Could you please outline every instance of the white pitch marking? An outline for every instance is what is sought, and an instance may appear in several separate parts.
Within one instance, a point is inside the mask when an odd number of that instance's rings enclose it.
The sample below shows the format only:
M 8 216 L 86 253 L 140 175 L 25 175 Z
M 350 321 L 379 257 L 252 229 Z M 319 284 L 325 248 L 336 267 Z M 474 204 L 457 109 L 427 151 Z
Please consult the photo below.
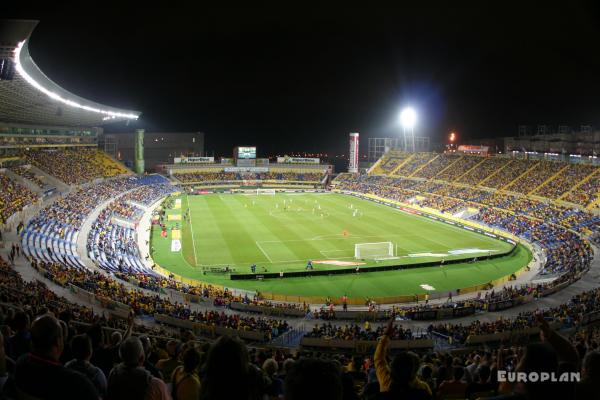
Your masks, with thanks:
M 193 227 L 192 214 L 190 210 L 189 201 L 189 199 L 186 195 L 186 201 L 188 206 L 189 220 L 190 218 L 189 222 L 192 238 L 193 243 L 193 247 L 195 262 L 196 266 L 198 266 L 197 256 L 196 252 L 196 248 L 194 236 Z
M 270 263 L 273 263 L 272 259 L 271 259 L 259 243 L 258 241 L 255 241 L 256 244 L 259 249 L 260 249 L 264 256 L 268 259 Z

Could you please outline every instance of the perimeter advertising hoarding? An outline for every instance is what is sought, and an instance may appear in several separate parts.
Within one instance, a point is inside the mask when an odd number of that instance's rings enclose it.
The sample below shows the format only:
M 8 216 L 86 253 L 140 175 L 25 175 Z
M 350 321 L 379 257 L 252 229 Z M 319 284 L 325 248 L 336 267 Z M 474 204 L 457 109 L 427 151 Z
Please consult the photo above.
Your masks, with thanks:
M 265 173 L 269 171 L 269 167 L 225 167 L 223 172 L 244 172 L 261 173 L 265 172 Z
M 291 157 L 285 156 L 283 157 L 277 157 L 277 163 L 284 164 L 320 164 L 320 159 L 318 158 L 311 158 Z
M 472 153 L 485 154 L 489 152 L 489 146 L 469 145 L 459 145 L 458 147 L 458 151 L 468 153 Z
M 181 156 L 183 157 L 178 157 L 174 158 L 174 164 L 185 163 L 205 164 L 209 164 L 214 163 L 214 157 L 189 157 Z

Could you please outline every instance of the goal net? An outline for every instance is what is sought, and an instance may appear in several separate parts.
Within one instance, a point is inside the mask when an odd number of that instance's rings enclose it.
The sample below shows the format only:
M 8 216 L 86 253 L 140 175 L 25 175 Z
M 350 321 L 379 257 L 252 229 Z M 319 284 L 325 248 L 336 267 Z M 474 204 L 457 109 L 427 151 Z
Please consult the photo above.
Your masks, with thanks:
M 378 242 L 376 243 L 359 243 L 355 244 L 355 259 L 387 259 L 394 258 L 394 247 L 392 242 Z
M 256 194 L 259 195 L 275 195 L 276 193 L 275 189 L 256 189 Z

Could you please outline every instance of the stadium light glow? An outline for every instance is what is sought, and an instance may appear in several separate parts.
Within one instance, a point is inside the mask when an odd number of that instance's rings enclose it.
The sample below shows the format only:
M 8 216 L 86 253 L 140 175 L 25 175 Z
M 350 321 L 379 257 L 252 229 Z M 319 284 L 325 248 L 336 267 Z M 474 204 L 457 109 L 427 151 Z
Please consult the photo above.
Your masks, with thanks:
M 17 72 L 31 85 L 51 98 L 69 106 L 100 114 L 105 115 L 104 120 L 117 118 L 121 118 L 137 120 L 139 116 L 131 113 L 124 113 L 105 110 L 90 106 L 78 103 L 78 102 L 65 98 L 58 94 L 44 87 L 26 72 L 20 61 L 20 54 L 24 45 L 25 45 L 26 41 L 22 41 L 16 46 L 14 53 L 14 60 Z
M 400 115 L 400 121 L 402 125 L 405 129 L 412 129 L 416 123 L 417 117 L 417 115 L 414 109 L 410 107 L 405 107 L 402 111 Z

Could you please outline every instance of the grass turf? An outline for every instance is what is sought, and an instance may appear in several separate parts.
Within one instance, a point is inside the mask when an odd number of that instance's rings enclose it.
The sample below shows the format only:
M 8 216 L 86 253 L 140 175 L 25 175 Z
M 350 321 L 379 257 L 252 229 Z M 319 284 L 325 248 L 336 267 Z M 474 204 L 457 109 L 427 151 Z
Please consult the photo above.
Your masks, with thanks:
M 167 222 L 169 228 L 179 225 L 182 237 L 182 251 L 171 251 L 171 231 L 166 239 L 161 237 L 159 229 L 152 229 L 153 258 L 163 268 L 185 277 L 235 288 L 299 296 L 322 296 L 381 297 L 427 293 L 426 285 L 440 292 L 486 283 L 514 272 L 529 262 L 531 255 L 522 245 L 510 255 L 492 260 L 443 266 L 359 274 L 278 279 L 259 281 L 231 281 L 227 275 L 202 272 L 202 266 L 227 265 L 235 267 L 238 272 L 248 273 L 250 264 L 257 263 L 259 273 L 265 269 L 270 272 L 304 270 L 307 260 L 325 260 L 354 261 L 354 243 L 393 241 L 397 259 L 377 262 L 367 259 L 361 268 L 388 263 L 409 263 L 437 260 L 444 254 L 446 259 L 466 256 L 460 252 L 476 249 L 504 252 L 510 249 L 510 244 L 426 218 L 400 212 L 387 206 L 341 194 L 280 194 L 268 196 L 216 194 L 201 196 L 182 196 L 182 209 L 167 210 L 167 214 L 182 214 L 189 210 L 189 220 Z M 333 265 L 316 264 L 315 269 L 340 268 Z M 459 251 L 452 256 L 449 251 Z

